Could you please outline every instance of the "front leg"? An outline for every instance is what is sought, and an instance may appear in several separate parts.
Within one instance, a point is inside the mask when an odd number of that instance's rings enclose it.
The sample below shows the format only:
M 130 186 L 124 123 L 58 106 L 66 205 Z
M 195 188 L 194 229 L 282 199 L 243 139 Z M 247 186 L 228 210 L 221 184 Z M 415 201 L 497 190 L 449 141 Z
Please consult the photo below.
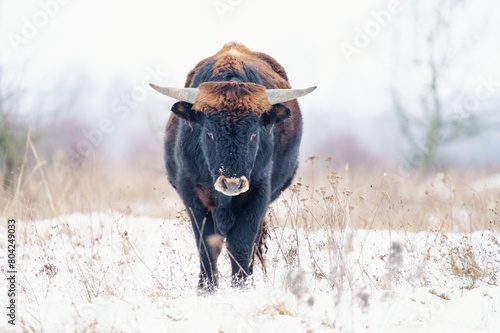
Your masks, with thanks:
M 260 229 L 269 200 L 270 194 L 267 186 L 258 184 L 253 184 L 249 191 L 235 198 L 232 207 L 235 218 L 234 226 L 229 232 L 226 239 L 227 247 L 230 256 L 232 271 L 232 285 L 236 287 L 240 286 L 244 286 L 246 280 L 252 273 L 250 269 L 254 247 L 254 243 Z
M 222 248 L 223 240 L 221 236 L 217 234 L 213 218 L 213 208 L 209 194 L 204 186 L 195 186 L 185 182 L 181 187 L 183 200 L 189 215 L 194 233 L 200 260 L 200 270 L 198 286 L 198 290 L 203 293 L 214 291 L 218 285 L 218 279 L 217 260 Z
M 221 252 L 224 238 L 216 233 L 212 215 L 212 213 L 205 211 L 205 216 L 203 217 L 203 211 L 198 211 L 196 214 L 192 208 L 191 211 L 192 218 L 191 219 L 196 241 L 200 259 L 200 272 L 199 276 L 198 289 L 200 293 L 213 292 L 218 286 L 218 277 L 217 260 Z

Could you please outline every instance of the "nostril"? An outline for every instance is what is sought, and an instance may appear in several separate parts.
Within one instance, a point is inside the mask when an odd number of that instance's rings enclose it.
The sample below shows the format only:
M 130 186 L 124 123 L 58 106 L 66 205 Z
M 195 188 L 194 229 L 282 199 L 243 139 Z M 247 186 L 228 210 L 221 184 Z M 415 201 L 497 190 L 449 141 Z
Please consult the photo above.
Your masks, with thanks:
M 247 191 L 249 188 L 249 181 L 245 176 L 228 178 L 221 175 L 217 179 L 214 185 L 215 189 L 220 192 L 226 195 L 234 196 Z

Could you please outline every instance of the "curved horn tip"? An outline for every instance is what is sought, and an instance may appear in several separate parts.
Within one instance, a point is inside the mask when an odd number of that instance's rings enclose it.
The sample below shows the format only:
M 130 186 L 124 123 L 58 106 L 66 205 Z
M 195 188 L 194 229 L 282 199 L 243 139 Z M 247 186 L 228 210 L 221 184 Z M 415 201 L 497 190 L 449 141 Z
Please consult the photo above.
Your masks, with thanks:
M 268 98 L 268 102 L 272 105 L 289 101 L 293 100 L 306 95 L 316 89 L 316 85 L 308 88 L 302 89 L 271 89 L 265 90 Z
M 194 104 L 200 91 L 196 88 L 181 88 L 163 87 L 150 83 L 150 85 L 153 89 L 162 94 L 176 99 L 181 101 L 186 102 Z
M 155 84 L 151 83 L 149 83 L 150 87 L 157 91 L 161 90 L 161 87 Z

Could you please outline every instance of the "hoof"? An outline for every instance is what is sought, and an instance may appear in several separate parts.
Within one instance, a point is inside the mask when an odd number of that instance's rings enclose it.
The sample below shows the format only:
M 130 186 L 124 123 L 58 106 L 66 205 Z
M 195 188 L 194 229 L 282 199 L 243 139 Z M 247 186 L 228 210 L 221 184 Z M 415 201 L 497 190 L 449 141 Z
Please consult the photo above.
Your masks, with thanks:
M 253 276 L 251 275 L 243 277 L 243 276 L 238 275 L 234 275 L 232 278 L 231 287 L 234 289 L 242 290 L 249 289 L 253 288 L 254 286 Z
M 216 293 L 218 288 L 218 283 L 217 278 L 210 279 L 203 274 L 200 277 L 198 284 L 197 291 L 197 295 L 200 296 L 208 296 Z

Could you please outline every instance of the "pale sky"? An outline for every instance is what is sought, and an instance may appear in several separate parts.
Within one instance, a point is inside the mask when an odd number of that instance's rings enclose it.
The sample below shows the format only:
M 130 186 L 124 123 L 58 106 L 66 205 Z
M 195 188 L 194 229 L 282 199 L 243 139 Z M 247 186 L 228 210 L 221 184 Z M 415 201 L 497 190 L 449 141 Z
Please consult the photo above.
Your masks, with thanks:
M 143 75 L 145 66 L 158 66 L 170 73 L 173 85 L 182 85 L 186 74 L 199 60 L 216 52 L 224 43 L 234 40 L 242 42 L 252 49 L 262 51 L 275 57 L 287 70 L 292 84 L 298 87 L 314 85 L 320 86 L 313 99 L 319 103 L 328 103 L 334 95 L 357 95 L 356 91 L 341 89 L 347 85 L 356 84 L 353 72 L 365 67 L 371 67 L 361 83 L 376 83 L 377 68 L 361 53 L 352 65 L 346 61 L 338 45 L 344 41 L 352 44 L 353 28 L 371 20 L 370 11 L 374 9 L 384 9 L 384 1 L 377 1 L 367 4 L 363 1 L 275 1 L 253 0 L 129 1 L 96 1 L 60 0 L 20 1 L 6 0 L 3 9 L 4 29 L 8 35 L 2 34 L 2 58 L 22 64 L 29 63 L 26 75 L 48 83 L 57 71 L 65 71 L 69 66 L 80 67 L 91 77 L 103 81 L 119 73 L 132 78 Z M 20 43 L 13 35 L 21 36 L 27 20 L 41 28 Z M 379 111 L 363 99 L 354 98 L 363 114 L 375 114 Z M 43 20 L 44 12 L 50 14 L 47 21 Z M 12 40 L 20 44 L 14 49 Z M 41 3 L 58 4 L 50 6 Z
M 356 130 L 358 120 L 383 116 L 391 111 L 391 103 L 388 92 L 393 82 L 401 82 L 410 95 L 412 87 L 407 81 L 418 83 L 422 79 L 420 73 L 398 69 L 395 74 L 397 57 L 403 57 L 405 50 L 414 50 L 415 46 L 412 38 L 419 30 L 414 28 L 407 1 L 367 1 L 227 0 L 147 1 L 47 0 L 3 0 L 0 17 L 1 39 L 0 59 L 6 66 L 4 84 L 20 80 L 19 85 L 31 95 L 26 101 L 52 94 L 58 89 L 71 86 L 82 72 L 95 90 L 91 94 L 93 113 L 104 114 L 113 98 L 108 96 L 118 79 L 126 83 L 121 88 L 126 94 L 144 79 L 151 68 L 164 73 L 161 85 L 182 86 L 188 71 L 200 60 L 216 52 L 228 41 L 240 41 L 252 49 L 270 54 L 278 60 L 287 70 L 292 86 L 299 88 L 317 85 L 318 89 L 312 94 L 300 100 L 306 123 L 305 141 L 330 133 L 317 127 Z M 459 40 L 470 31 L 481 41 L 466 51 L 469 55 L 452 77 L 460 91 L 471 94 L 481 77 L 492 75 L 500 81 L 499 45 L 500 25 L 486 16 L 500 9 L 500 3 L 489 1 L 476 1 L 466 9 L 465 16 L 454 30 L 454 38 Z M 158 104 L 166 101 L 148 89 L 147 98 Z M 347 60 L 344 45 L 359 46 Z M 370 29 L 374 29 L 366 41 L 360 40 L 359 31 L 370 34 Z M 499 89 L 492 95 L 499 97 Z M 105 110 L 98 109 L 104 102 Z M 43 112 L 35 108 L 30 112 Z M 359 127 L 369 126 L 360 122 Z
M 364 115 L 373 115 L 384 111 L 384 98 L 376 95 L 385 91 L 382 83 L 389 81 L 392 58 L 387 55 L 394 51 L 391 38 L 393 32 L 406 30 L 408 6 L 405 1 L 341 1 L 231 0 L 143 1 L 51 0 L 27 1 L 4 0 L 2 11 L 2 50 L 0 54 L 4 62 L 26 66 L 26 80 L 41 80 L 47 83 L 58 73 L 70 67 L 80 67 L 92 78 L 104 81 L 119 72 L 126 77 L 143 76 L 145 66 L 158 66 L 171 74 L 171 85 L 182 85 L 186 74 L 197 61 L 215 52 L 226 42 L 234 40 L 242 42 L 252 49 L 262 51 L 275 57 L 287 69 L 292 85 L 298 87 L 316 85 L 320 87 L 314 96 L 314 102 L 322 104 L 330 103 L 335 95 L 339 107 L 351 106 L 355 112 Z M 397 8 L 386 27 L 382 27 L 377 35 L 369 39 L 369 45 L 352 55 L 349 63 L 341 50 L 341 44 L 355 45 L 356 33 L 375 21 L 373 12 L 389 11 L 391 6 Z M 500 73 L 497 58 L 492 55 L 481 57 L 469 71 L 473 77 L 490 72 Z M 468 13 L 478 23 L 487 11 L 485 5 L 492 2 L 480 1 Z M 488 33 L 500 32 L 498 26 L 486 29 Z M 498 42 L 491 40 L 495 50 L 484 50 L 498 52 Z M 364 90 L 373 92 L 368 99 Z

